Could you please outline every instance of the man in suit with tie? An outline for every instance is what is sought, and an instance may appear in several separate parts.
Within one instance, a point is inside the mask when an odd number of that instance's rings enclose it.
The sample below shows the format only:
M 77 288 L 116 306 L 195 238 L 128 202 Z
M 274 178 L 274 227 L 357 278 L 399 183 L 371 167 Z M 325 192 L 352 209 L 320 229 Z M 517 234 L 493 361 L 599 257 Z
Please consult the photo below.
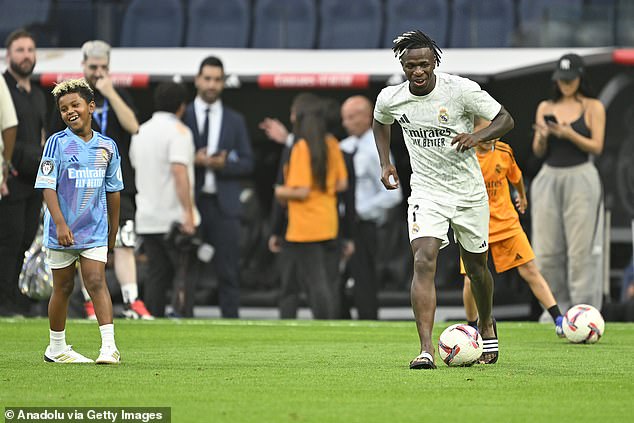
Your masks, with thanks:
M 196 150 L 195 163 L 195 183 L 196 203 L 202 218 L 201 226 L 203 239 L 215 247 L 214 263 L 218 279 L 219 303 L 223 318 L 239 318 L 239 241 L 241 204 L 240 199 L 241 186 L 240 179 L 251 173 L 253 166 L 253 155 L 245 121 L 241 114 L 223 105 L 220 97 L 224 87 L 224 70 L 222 60 L 210 55 L 201 62 L 195 81 L 197 96 L 188 106 L 183 119 L 186 125 L 193 131 Z

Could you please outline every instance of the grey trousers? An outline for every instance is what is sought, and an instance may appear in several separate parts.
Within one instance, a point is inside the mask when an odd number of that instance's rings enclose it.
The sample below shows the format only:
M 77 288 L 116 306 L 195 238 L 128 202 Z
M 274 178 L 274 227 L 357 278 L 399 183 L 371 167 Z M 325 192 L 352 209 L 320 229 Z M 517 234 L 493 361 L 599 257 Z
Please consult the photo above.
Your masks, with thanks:
M 577 166 L 561 168 L 544 165 L 534 180 L 531 188 L 532 244 L 536 257 L 536 262 L 541 272 L 549 284 L 556 300 L 564 314 L 570 306 L 583 303 L 592 305 L 600 310 L 602 305 L 603 269 L 603 193 L 598 171 L 592 163 L 588 162 Z

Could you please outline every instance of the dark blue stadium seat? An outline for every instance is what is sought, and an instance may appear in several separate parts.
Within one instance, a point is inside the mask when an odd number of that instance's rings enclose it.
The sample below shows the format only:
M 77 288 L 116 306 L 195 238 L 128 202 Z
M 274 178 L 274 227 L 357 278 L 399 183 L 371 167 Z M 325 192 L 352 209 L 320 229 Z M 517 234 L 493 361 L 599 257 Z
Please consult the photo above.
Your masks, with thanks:
M 321 24 L 319 36 L 318 47 L 322 49 L 352 49 L 379 48 L 381 43 L 383 10 L 381 0 L 321 0 L 320 12 Z
M 575 32 L 575 37 L 576 45 L 586 47 L 611 46 L 615 43 L 616 0 L 586 0 L 582 15 L 582 22 Z
M 317 25 L 317 12 L 314 0 L 256 0 L 254 12 L 254 26 L 252 48 L 285 48 L 308 49 L 314 48 Z
M 634 47 L 634 4 L 629 0 L 620 0 L 617 2 L 616 19 L 616 36 L 615 45 L 623 47 Z
M 575 45 L 574 36 L 582 15 L 583 0 L 520 0 L 518 7 L 518 40 L 517 45 L 522 46 L 549 47 L 569 47 Z
M 49 14 L 51 7 L 51 0 L 32 0 L 28 1 L 4 0 L 0 0 L 0 41 L 4 47 L 5 38 L 16 29 L 23 27 L 40 26 L 46 24 L 49 18 Z M 46 43 L 39 42 L 42 45 Z
M 52 21 L 57 28 L 60 47 L 79 47 L 86 41 L 96 39 L 96 30 L 95 13 L 92 0 L 56 0 L 52 15 Z
M 185 46 L 193 47 L 247 48 L 250 30 L 251 10 L 249 0 L 189 0 L 188 15 L 188 25 L 185 40 Z
M 494 47 L 507 47 L 511 46 L 515 23 L 514 4 L 513 0 L 490 0 L 479 2 L 468 0 L 453 0 L 452 14 L 451 16 L 450 47 L 454 48 L 475 47 L 485 48 Z
M 385 7 L 385 27 L 383 43 L 383 47 L 388 48 L 392 48 L 394 38 L 409 30 L 419 29 L 428 35 L 442 48 L 447 45 L 447 39 L 449 12 L 449 3 L 445 0 L 386 0 Z
M 121 47 L 178 47 L 182 45 L 183 23 L 183 12 L 181 0 L 133 0 L 129 5 L 124 14 L 120 43 Z

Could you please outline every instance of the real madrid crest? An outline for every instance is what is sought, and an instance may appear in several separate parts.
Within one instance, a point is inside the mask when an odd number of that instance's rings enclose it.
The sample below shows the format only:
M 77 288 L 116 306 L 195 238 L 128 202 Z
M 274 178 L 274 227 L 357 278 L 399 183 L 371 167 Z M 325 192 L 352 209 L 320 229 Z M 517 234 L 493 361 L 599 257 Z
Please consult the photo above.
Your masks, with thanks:
M 413 223 L 411 230 L 412 233 L 415 234 L 420 230 L 420 228 L 418 224 L 417 223 Z
M 449 121 L 448 111 L 445 107 L 441 107 L 439 110 L 438 119 L 439 123 L 443 124 L 447 124 Z

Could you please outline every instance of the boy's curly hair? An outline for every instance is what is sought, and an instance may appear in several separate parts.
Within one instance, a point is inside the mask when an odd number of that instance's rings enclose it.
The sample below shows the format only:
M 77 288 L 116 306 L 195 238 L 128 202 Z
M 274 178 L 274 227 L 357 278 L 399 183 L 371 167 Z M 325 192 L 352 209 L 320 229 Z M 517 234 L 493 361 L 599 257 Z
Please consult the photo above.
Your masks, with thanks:
M 58 103 L 60 98 L 65 95 L 73 93 L 78 93 L 81 97 L 85 99 L 87 103 L 94 101 L 94 92 L 90 87 L 88 83 L 83 77 L 79 79 L 72 79 L 63 81 L 58 84 L 53 88 L 52 93 L 54 97 L 56 105 Z

